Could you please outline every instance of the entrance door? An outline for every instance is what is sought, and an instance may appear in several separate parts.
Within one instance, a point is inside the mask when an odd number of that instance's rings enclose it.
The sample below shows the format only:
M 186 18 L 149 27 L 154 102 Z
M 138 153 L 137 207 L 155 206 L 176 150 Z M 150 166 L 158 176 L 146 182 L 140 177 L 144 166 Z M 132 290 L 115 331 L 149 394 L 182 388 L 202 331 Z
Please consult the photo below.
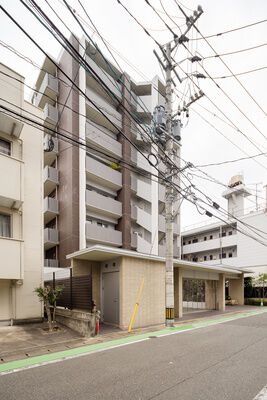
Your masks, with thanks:
M 103 321 L 108 323 L 115 324 L 119 324 L 119 272 L 110 272 L 108 273 L 103 273 L 102 277 L 103 281 Z

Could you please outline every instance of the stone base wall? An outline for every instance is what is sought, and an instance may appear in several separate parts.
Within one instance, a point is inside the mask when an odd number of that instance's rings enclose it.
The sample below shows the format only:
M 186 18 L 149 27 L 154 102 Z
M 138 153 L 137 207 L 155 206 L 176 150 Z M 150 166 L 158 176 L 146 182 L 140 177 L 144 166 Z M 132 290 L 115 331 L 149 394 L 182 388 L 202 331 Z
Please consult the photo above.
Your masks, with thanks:
M 90 313 L 81 311 L 56 308 L 56 321 L 63 325 L 64 325 L 77 332 L 81 334 L 82 336 L 87 337 L 95 336 L 95 329 L 96 321 L 95 314 Z

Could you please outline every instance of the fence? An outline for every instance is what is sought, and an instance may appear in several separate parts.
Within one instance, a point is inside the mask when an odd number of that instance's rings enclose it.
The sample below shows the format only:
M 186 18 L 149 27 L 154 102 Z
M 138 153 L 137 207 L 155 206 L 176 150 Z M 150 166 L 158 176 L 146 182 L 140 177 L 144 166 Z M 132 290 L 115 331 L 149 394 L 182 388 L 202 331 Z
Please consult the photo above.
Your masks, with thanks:
M 72 276 L 72 271 L 70 268 L 69 272 L 69 276 L 57 277 L 55 272 L 53 271 L 52 280 L 45 280 L 45 286 L 51 286 L 54 288 L 57 286 L 63 286 L 63 290 L 57 302 L 57 306 L 62 307 L 69 309 L 73 309 L 91 311 L 92 309 L 92 278 L 91 274 L 80 276 Z

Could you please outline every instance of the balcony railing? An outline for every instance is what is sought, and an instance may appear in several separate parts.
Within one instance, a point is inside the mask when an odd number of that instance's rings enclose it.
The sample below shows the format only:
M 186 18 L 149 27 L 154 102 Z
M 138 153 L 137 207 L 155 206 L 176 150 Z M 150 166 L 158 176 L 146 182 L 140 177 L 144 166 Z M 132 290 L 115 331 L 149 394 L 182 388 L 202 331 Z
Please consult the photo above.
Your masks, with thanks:
M 58 139 L 54 137 L 52 139 L 51 136 L 52 135 L 46 134 L 44 138 L 44 165 L 50 165 L 55 161 L 56 157 L 58 154 Z M 53 147 L 51 147 L 50 141 L 52 140 L 53 144 Z
M 58 120 L 58 109 L 50 104 L 47 103 L 44 108 L 44 125 L 49 127 L 53 127 L 57 124 Z
M 44 259 L 44 267 L 54 268 L 58 268 L 59 264 L 58 260 L 56 259 Z
M 89 143 L 94 145 L 94 147 L 99 148 L 102 150 L 105 150 L 105 152 L 120 158 L 122 157 L 122 145 L 115 139 L 106 133 L 105 134 L 106 129 L 88 121 L 86 124 L 86 138 Z
M 88 209 L 94 212 L 97 212 L 101 214 L 110 216 L 116 218 L 120 218 L 122 214 L 122 203 L 109 197 L 100 194 L 90 190 L 86 190 L 86 205 Z
M 59 204 L 57 199 L 53 198 L 47 196 L 44 200 L 44 223 L 46 224 L 52 220 L 59 212 Z
M 100 227 L 100 226 L 86 222 L 86 240 L 92 242 L 97 243 L 101 243 L 113 246 L 118 247 L 122 245 L 122 232 L 116 230 L 111 228 Z
M 43 173 L 44 187 L 44 195 L 46 196 L 52 192 L 56 187 L 59 183 L 59 174 L 57 169 L 53 167 L 49 166 L 45 166 Z
M 122 186 L 122 177 L 121 172 L 117 171 L 106 165 L 88 156 L 86 158 L 86 170 L 88 177 L 97 182 L 101 183 L 106 186 L 114 190 L 119 190 Z
M 44 249 L 46 250 L 55 246 L 59 244 L 59 234 L 57 229 L 53 228 L 45 228 L 44 231 Z
M 44 108 L 45 104 L 47 103 L 51 103 L 51 98 L 53 102 L 54 101 L 55 101 L 58 94 L 58 79 L 50 74 L 46 73 L 43 80 L 38 93 L 36 95 L 34 103 L 37 107 Z

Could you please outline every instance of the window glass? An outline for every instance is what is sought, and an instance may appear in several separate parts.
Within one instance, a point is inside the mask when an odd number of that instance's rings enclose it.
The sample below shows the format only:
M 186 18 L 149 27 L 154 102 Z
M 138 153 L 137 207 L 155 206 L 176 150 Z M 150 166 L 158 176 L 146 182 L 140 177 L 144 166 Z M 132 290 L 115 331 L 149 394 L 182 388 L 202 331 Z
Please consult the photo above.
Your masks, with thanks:
M 11 237 L 11 219 L 10 215 L 4 214 L 0 214 L 0 236 L 5 237 Z
M 8 141 L 4 140 L 0 138 L 0 153 L 8 155 L 11 155 L 11 143 Z

